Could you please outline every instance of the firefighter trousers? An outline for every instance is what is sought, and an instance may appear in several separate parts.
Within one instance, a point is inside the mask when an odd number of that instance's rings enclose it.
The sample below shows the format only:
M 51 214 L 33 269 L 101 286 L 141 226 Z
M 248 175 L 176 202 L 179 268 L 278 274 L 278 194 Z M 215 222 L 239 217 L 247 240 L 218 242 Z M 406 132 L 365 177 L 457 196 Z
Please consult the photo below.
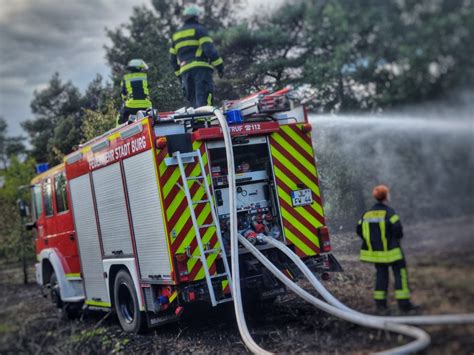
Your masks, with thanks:
M 410 299 L 410 291 L 408 283 L 408 278 L 405 259 L 404 259 L 391 263 L 375 263 L 376 273 L 376 280 L 374 294 L 374 299 L 377 301 L 385 301 L 387 298 L 387 294 L 389 282 L 389 269 L 391 266 L 395 281 L 395 298 L 401 303 Z
M 214 86 L 213 81 L 213 71 L 211 68 L 201 67 L 195 67 L 181 74 L 183 90 L 185 96 L 191 106 L 195 108 L 208 105 L 212 107 L 213 103 Z
M 127 107 L 123 104 L 119 112 L 119 116 L 118 116 L 116 124 L 119 125 L 127 122 L 129 118 L 130 115 L 136 115 L 139 110 L 145 110 L 148 108 L 131 108 Z

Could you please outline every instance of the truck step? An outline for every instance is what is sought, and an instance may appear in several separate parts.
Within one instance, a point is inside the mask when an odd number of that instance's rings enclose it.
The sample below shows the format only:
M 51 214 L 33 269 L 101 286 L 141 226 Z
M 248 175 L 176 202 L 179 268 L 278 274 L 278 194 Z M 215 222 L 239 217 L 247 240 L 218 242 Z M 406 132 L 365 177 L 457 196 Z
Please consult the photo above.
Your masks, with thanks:
M 217 252 L 220 252 L 221 250 L 221 248 L 215 248 L 213 249 L 208 249 L 204 251 L 205 254 L 209 254 Z
M 199 226 L 200 229 L 202 229 L 215 226 L 217 225 L 215 223 L 211 223 L 209 224 L 204 224 Z
M 224 298 L 217 301 L 217 304 L 220 304 L 228 302 L 233 301 L 233 298 L 231 297 L 227 298 Z
M 185 179 L 190 180 L 197 180 L 205 178 L 201 175 L 199 176 L 188 177 Z
M 212 275 L 210 276 L 212 280 L 213 279 L 227 277 L 227 273 L 222 273 L 220 274 Z

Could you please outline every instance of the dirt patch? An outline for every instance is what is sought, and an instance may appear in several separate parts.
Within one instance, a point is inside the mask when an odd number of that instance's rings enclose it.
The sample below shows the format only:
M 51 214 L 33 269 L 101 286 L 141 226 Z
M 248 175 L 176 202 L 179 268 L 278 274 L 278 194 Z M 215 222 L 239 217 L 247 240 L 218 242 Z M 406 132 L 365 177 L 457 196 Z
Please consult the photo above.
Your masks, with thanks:
M 20 265 L 2 265 L 0 271 L 0 353 L 98 353 L 106 352 L 169 353 L 241 353 L 247 352 L 240 338 L 230 306 L 215 308 L 198 305 L 186 310 L 180 322 L 155 329 L 144 335 L 130 335 L 122 331 L 113 315 L 92 311 L 73 321 L 60 321 L 50 301 L 42 297 L 37 286 L 33 283 L 23 285 Z M 410 281 L 413 289 L 414 301 L 423 305 L 423 314 L 474 312 L 474 217 L 464 217 L 409 226 L 405 230 L 404 248 L 407 255 Z M 407 339 L 392 334 L 367 329 L 330 317 L 290 294 L 277 300 L 273 306 L 262 309 L 248 320 L 253 335 L 259 344 L 267 349 L 281 353 L 365 353 L 384 349 L 405 343 Z M 356 258 L 360 242 L 352 232 L 341 231 L 332 233 L 333 250 L 346 272 L 335 274 L 326 284 L 336 297 L 357 310 L 369 313 L 373 312 L 372 290 L 374 269 L 372 265 L 360 263 Z M 474 326 L 433 326 L 424 328 L 432 335 L 432 344 L 428 351 L 435 354 L 454 353 L 472 354 L 474 350 Z M 392 314 L 398 314 L 393 297 L 390 301 Z M 34 277 L 32 268 L 30 278 Z

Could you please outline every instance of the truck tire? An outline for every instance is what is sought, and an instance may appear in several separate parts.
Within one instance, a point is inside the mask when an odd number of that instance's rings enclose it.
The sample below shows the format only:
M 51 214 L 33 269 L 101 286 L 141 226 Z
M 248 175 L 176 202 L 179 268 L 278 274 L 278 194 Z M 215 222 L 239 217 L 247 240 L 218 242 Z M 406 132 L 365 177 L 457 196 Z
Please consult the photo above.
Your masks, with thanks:
M 130 333 L 142 333 L 146 328 L 146 317 L 144 313 L 140 311 L 139 304 L 133 281 L 129 273 L 124 270 L 120 270 L 117 274 L 114 285 L 114 304 L 116 313 L 123 330 Z
M 58 308 L 59 312 L 59 318 L 65 320 L 71 319 L 75 319 L 79 317 L 81 311 L 81 307 L 82 303 L 75 303 L 63 302 L 61 298 L 60 290 L 59 286 L 55 272 L 51 274 L 49 285 L 50 285 L 50 298 L 53 304 Z

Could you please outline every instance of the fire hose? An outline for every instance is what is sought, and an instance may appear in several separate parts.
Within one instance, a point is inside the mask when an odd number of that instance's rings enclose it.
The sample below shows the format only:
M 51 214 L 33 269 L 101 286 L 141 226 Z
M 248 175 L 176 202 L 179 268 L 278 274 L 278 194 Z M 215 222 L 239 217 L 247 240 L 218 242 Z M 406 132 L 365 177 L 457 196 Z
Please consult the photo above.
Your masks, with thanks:
M 301 259 L 282 243 L 267 237 L 265 240 L 286 254 L 301 270 L 315 288 L 328 303 L 318 299 L 289 279 L 269 260 L 254 246 L 237 232 L 237 212 L 235 198 L 236 185 L 235 178 L 235 169 L 233 155 L 232 140 L 225 117 L 219 109 L 209 106 L 197 108 L 194 112 L 212 112 L 217 118 L 222 130 L 226 154 L 228 173 L 231 243 L 231 269 L 232 273 L 231 292 L 234 299 L 235 314 L 240 334 L 245 344 L 253 353 L 264 354 L 272 354 L 261 347 L 253 340 L 247 326 L 243 310 L 240 283 L 239 260 L 238 246 L 239 242 L 251 253 L 286 286 L 300 297 L 327 313 L 362 326 L 394 332 L 415 338 L 413 342 L 386 351 L 386 353 L 403 353 L 420 351 L 430 345 L 430 337 L 424 330 L 405 324 L 431 324 L 464 323 L 474 322 L 474 315 L 419 316 L 413 317 L 383 317 L 368 315 L 353 310 L 343 304 L 328 292 L 301 260 Z
M 359 312 L 348 307 L 342 303 L 327 290 L 306 265 L 294 252 L 281 242 L 269 237 L 264 237 L 263 241 L 277 248 L 290 258 L 294 262 L 318 293 L 330 304 L 342 310 L 362 315 L 364 316 L 396 323 L 423 325 L 459 324 L 474 323 L 474 314 L 456 314 L 436 315 L 414 316 L 375 316 Z

